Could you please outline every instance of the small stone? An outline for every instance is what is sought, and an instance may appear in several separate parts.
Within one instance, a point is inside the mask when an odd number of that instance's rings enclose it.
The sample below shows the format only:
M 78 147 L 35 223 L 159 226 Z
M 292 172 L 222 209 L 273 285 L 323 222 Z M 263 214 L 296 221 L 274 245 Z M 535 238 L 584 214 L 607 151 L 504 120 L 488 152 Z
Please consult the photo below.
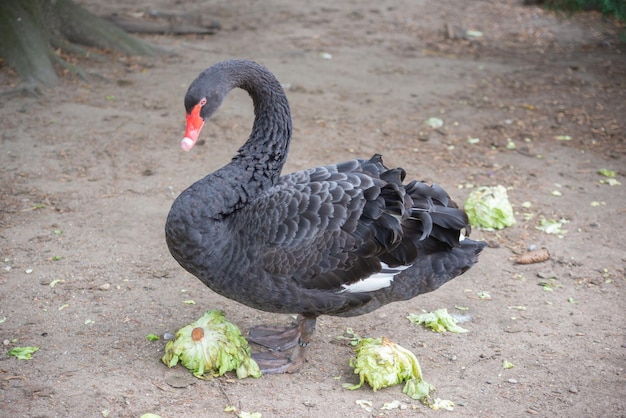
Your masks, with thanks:
M 507 382 L 512 384 L 516 384 L 519 382 L 515 379 L 511 378 L 512 379 L 508 379 Z
M 569 392 L 572 393 L 578 393 L 578 391 L 577 387 L 573 386 L 569 388 Z
M 101 285 L 100 284 L 99 289 L 105 291 L 110 289 L 111 287 L 112 286 L 108 283 L 105 283 Z

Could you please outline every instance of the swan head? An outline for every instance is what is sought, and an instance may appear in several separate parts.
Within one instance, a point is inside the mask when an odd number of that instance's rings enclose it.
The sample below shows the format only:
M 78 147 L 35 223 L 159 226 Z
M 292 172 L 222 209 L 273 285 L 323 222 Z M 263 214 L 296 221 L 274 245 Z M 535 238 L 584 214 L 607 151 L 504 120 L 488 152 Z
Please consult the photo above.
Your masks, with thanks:
M 189 151 L 193 148 L 197 141 L 201 130 L 206 120 L 210 118 L 218 109 L 229 90 L 233 88 L 232 83 L 224 75 L 224 70 L 219 66 L 215 66 L 206 70 L 196 79 L 191 84 L 185 96 L 184 103 L 186 111 L 186 126 L 185 135 L 181 143 L 181 148 L 185 151 Z

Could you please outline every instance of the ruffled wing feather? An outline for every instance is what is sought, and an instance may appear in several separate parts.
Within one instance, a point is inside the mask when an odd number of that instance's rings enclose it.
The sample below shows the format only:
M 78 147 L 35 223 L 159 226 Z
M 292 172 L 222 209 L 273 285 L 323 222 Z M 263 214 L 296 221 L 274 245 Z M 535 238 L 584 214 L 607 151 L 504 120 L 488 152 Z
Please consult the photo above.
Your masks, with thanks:
M 379 154 L 368 160 L 353 160 L 342 163 L 299 172 L 282 177 L 276 186 L 240 211 L 237 216 L 244 223 L 241 227 L 258 246 L 261 268 L 271 275 L 288 277 L 307 289 L 340 291 L 382 270 L 381 262 L 393 267 L 410 266 L 421 253 L 440 248 L 458 245 L 459 231 L 468 224 L 464 211 L 459 210 L 440 187 L 418 182 L 402 185 L 405 174 L 402 169 L 386 169 Z

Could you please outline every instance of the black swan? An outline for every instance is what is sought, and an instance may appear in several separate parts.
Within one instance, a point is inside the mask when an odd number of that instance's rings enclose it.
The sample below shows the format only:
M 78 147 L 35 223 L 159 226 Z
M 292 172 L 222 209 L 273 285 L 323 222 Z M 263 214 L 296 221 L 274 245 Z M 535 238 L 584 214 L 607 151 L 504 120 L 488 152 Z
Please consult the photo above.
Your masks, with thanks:
M 355 316 L 370 312 L 390 302 L 406 300 L 438 288 L 474 265 L 485 243 L 463 238 L 463 230 L 469 231 L 467 216 L 439 186 L 416 181 L 403 184 L 405 172 L 402 168 L 389 169 L 384 166 L 381 155 L 280 175 L 287 157 L 292 131 L 290 110 L 284 90 L 271 72 L 255 62 L 243 60 L 227 60 L 206 69 L 191 83 L 184 100 L 187 117 L 186 134 L 180 145 L 187 152 L 195 145 L 205 120 L 212 116 L 231 89 L 245 89 L 253 99 L 255 118 L 250 136 L 230 163 L 191 185 L 173 203 L 165 225 L 166 241 L 171 253 L 180 265 L 217 293 L 251 307 L 268 312 L 298 314 L 297 322 L 292 328 L 256 327 L 250 331 L 249 340 L 267 347 L 270 351 L 253 355 L 264 373 L 282 373 L 296 371 L 304 363 L 304 350 L 314 332 L 316 319 L 320 315 Z M 291 355 L 280 353 L 293 348 Z

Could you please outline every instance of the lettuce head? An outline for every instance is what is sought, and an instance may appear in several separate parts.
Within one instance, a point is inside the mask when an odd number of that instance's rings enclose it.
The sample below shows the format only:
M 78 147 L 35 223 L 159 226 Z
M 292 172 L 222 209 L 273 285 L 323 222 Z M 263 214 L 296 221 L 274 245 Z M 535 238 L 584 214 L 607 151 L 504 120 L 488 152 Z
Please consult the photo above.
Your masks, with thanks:
M 406 381 L 403 392 L 412 398 L 424 401 L 428 399 L 429 393 L 435 388 L 423 380 L 421 369 L 417 359 L 413 353 L 383 336 L 382 338 L 361 338 L 356 347 L 356 358 L 351 359 L 350 365 L 354 368 L 354 373 L 360 375 L 360 382 L 355 385 L 345 385 L 346 388 L 352 390 L 360 388 L 366 381 L 374 391 Z
M 464 207 L 469 219 L 471 225 L 489 229 L 501 229 L 515 224 L 515 220 L 512 206 L 508 199 L 507 191 L 504 186 L 498 185 L 493 187 L 483 186 L 478 188 L 471 192 L 466 201 Z
M 229 322 L 225 319 L 223 312 L 216 310 L 209 310 L 199 319 L 193 323 L 183 327 L 176 334 L 174 339 L 168 342 L 165 348 L 165 353 L 161 360 L 169 367 L 173 367 L 179 362 L 193 373 L 196 377 L 204 379 L 222 375 L 227 372 L 234 370 L 240 379 L 248 376 L 261 377 L 261 372 L 257 364 L 250 356 L 250 349 L 247 342 L 236 325 Z

